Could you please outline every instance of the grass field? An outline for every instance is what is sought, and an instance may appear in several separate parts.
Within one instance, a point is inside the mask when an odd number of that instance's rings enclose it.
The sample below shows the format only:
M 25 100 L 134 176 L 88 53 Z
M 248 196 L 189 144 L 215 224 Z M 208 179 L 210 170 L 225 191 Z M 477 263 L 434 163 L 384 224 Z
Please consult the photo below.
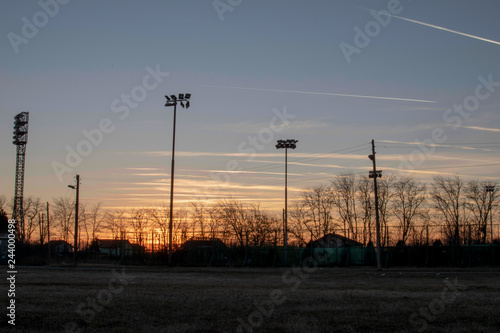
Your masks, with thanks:
M 2 331 L 19 332 L 262 332 L 500 332 L 500 270 L 484 268 L 463 270 L 457 269 L 430 270 L 424 269 L 390 269 L 379 272 L 372 268 L 295 268 L 140 268 L 131 266 L 81 267 L 76 268 L 18 267 L 16 286 L 16 327 L 7 327 L 4 319 Z M 7 304 L 5 291 L 3 305 Z

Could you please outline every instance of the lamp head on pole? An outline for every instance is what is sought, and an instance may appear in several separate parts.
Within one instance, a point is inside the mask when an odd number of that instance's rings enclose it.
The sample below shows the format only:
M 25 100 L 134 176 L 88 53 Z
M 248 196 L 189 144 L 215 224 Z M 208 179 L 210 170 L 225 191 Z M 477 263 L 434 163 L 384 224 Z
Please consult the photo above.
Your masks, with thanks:
M 285 149 L 291 148 L 289 149 L 294 149 L 296 148 L 296 144 L 298 141 L 299 140 L 292 139 L 288 139 L 286 140 L 277 140 L 277 143 L 276 148 L 278 149 L 287 148 Z
M 189 98 L 190 100 L 191 94 L 189 93 L 181 93 L 177 95 L 179 96 L 173 95 L 165 95 L 166 101 L 165 107 L 169 107 L 174 106 L 179 102 L 182 107 L 188 109 L 190 105 Z

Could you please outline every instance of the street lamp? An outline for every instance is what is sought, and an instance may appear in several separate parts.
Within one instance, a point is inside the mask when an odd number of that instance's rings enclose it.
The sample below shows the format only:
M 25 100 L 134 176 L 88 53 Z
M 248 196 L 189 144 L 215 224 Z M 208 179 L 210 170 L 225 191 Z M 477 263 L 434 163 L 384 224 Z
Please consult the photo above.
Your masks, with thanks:
M 171 167 L 171 177 L 170 200 L 170 206 L 169 229 L 169 265 L 173 264 L 172 263 L 172 243 L 173 221 L 173 204 L 174 182 L 174 172 L 175 150 L 175 145 L 176 123 L 176 108 L 178 101 L 182 107 L 187 109 L 190 105 L 190 101 L 191 94 L 189 93 L 184 94 L 180 93 L 178 96 L 174 95 L 169 96 L 165 95 L 166 101 L 165 107 L 174 107 L 173 126 L 172 154 Z
M 79 198 L 79 194 L 80 176 L 76 174 L 76 186 L 72 185 L 68 185 L 68 187 L 73 189 L 76 190 L 75 212 L 75 225 L 74 240 L 73 259 L 73 263 L 76 267 L 77 263 L 77 258 L 78 238 L 78 218 Z
M 490 196 L 489 201 L 489 205 L 490 223 L 490 227 L 491 237 L 490 235 L 491 240 L 491 244 L 493 244 L 493 234 L 492 215 L 492 196 L 495 190 L 495 186 L 493 185 L 487 185 L 485 186 L 485 190 L 487 193 L 488 191 Z
M 285 140 L 277 140 L 276 149 L 285 149 L 285 199 L 284 222 L 284 226 L 283 230 L 284 236 L 284 264 L 287 265 L 287 149 L 296 149 L 296 144 L 299 140 L 291 139 Z

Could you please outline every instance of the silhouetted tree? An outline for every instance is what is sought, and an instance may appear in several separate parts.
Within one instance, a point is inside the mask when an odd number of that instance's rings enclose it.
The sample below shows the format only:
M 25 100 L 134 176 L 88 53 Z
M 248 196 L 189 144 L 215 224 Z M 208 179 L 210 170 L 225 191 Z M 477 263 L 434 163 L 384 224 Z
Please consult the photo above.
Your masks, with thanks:
M 168 247 L 168 236 L 169 228 L 170 214 L 169 205 L 164 202 L 156 207 L 151 209 L 151 218 L 154 223 L 160 230 L 163 247 L 166 248 Z
M 399 228 L 401 233 L 399 239 L 404 244 L 407 242 L 408 236 L 414 225 L 416 220 L 425 218 L 426 212 L 424 206 L 426 199 L 426 185 L 420 185 L 414 178 L 406 176 L 408 177 L 402 177 L 396 180 L 393 185 L 394 191 L 394 198 L 392 206 L 394 215 L 399 220 Z
M 393 185 L 396 180 L 396 177 L 392 175 L 383 175 L 385 176 L 377 181 L 378 187 L 380 226 L 381 230 L 380 231 L 382 247 L 388 245 L 389 241 L 388 236 L 385 231 L 386 231 L 388 227 L 388 223 L 393 214 L 392 210 L 390 208 L 391 203 L 394 196 Z
M 25 228 L 24 232 L 25 236 L 25 242 L 31 242 L 31 238 L 38 225 L 39 214 L 43 211 L 45 207 L 42 203 L 39 197 L 28 196 L 30 197 L 24 198 L 23 204 L 25 223 Z
M 127 224 L 128 218 L 126 213 L 124 209 L 119 209 L 112 212 L 107 212 L 104 218 L 105 228 L 111 232 L 113 239 L 122 239 L 122 238 L 126 239 L 126 234 L 128 231 L 128 222 Z
M 466 183 L 465 192 L 466 198 L 468 199 L 466 205 L 470 212 L 471 225 L 473 226 L 473 230 L 472 235 L 476 243 L 486 244 L 487 240 L 490 213 L 492 214 L 499 196 L 498 188 L 495 183 L 489 182 L 481 182 L 477 180 L 471 180 Z M 486 186 L 493 186 L 493 190 L 491 193 L 486 191 Z
M 333 198 L 338 215 L 343 223 L 345 236 L 358 241 L 358 217 L 356 197 L 356 178 L 354 174 L 350 173 L 342 173 L 338 175 L 331 181 Z
M 192 213 L 192 218 L 193 230 L 197 230 L 196 229 L 197 224 L 199 227 L 200 232 L 200 236 L 204 238 L 205 236 L 204 227 L 206 215 L 206 208 L 203 202 L 197 201 L 193 201 L 192 203 L 191 201 Z
M 53 219 L 55 222 L 53 225 L 57 226 L 64 241 L 68 242 L 69 238 L 69 235 L 73 233 L 72 227 L 74 227 L 74 212 L 75 206 L 74 201 L 68 198 L 61 197 L 53 199 L 54 203 L 52 213 Z
M 360 213 L 358 215 L 363 223 L 363 244 L 373 243 L 372 234 L 372 226 L 373 218 L 375 211 L 373 191 L 372 190 L 373 186 L 373 182 L 368 178 L 360 178 L 357 183 L 357 190 L 356 197 L 359 203 Z
M 465 206 L 465 197 L 463 192 L 464 184 L 459 176 L 447 177 L 438 176 L 433 178 L 433 188 L 431 193 L 431 197 L 434 201 L 435 207 L 440 214 L 444 219 L 444 232 L 450 244 L 455 245 L 461 245 L 460 232 L 460 226 L 465 224 L 467 220 Z

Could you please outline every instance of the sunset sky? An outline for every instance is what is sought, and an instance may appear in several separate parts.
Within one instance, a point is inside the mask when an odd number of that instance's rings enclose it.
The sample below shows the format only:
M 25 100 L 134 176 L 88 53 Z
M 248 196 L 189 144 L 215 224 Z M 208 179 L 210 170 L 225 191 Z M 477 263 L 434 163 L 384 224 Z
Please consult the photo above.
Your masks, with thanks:
M 388 172 L 412 174 L 426 181 L 439 174 L 498 181 L 500 166 L 500 2 L 494 0 L 472 1 L 409 1 L 256 0 L 186 1 L 113 1 L 43 0 L 39 1 L 1 1 L 0 6 L 0 111 L 0 194 L 10 198 L 14 193 L 16 147 L 12 143 L 13 116 L 22 111 L 30 111 L 24 193 L 50 201 L 55 197 L 73 197 L 74 174 L 81 175 L 81 200 L 91 204 L 101 202 L 104 208 L 145 207 L 169 200 L 173 108 L 165 108 L 165 94 L 192 93 L 190 109 L 177 108 L 175 199 L 179 206 L 196 199 L 232 198 L 262 202 L 262 207 L 278 211 L 283 207 L 284 151 L 275 149 L 276 139 L 298 139 L 297 149 L 289 151 L 289 194 L 292 198 L 305 189 L 347 171 L 366 175 L 370 169 L 371 139 L 375 139 L 378 169 Z M 420 147 L 418 141 L 433 144 Z

